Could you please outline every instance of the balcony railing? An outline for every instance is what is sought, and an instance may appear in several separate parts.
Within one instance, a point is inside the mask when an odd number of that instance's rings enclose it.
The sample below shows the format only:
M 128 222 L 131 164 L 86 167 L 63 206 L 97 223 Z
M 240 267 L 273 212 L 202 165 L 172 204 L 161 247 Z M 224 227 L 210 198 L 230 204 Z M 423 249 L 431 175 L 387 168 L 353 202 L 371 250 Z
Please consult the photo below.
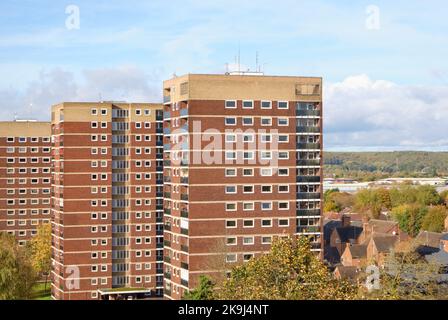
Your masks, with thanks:
M 164 112 L 164 119 L 170 119 L 171 117 L 171 112 Z
M 164 96 L 163 98 L 163 102 L 164 104 L 172 102 L 171 101 L 171 96 Z
M 301 226 L 297 227 L 297 232 L 300 233 L 320 233 L 321 231 L 321 230 L 320 226 L 306 226 L 302 227 Z
M 171 242 L 166 240 L 164 242 L 164 246 L 171 247 Z
M 181 228 L 181 234 L 185 235 L 189 235 L 189 230 L 187 229 Z
M 184 218 L 188 218 L 189 216 L 189 212 L 186 210 L 182 210 L 181 213 L 181 217 Z
M 181 245 L 181 251 L 188 253 L 189 251 L 189 247 L 184 245 Z
M 165 198 L 171 199 L 171 193 L 169 192 L 165 192 L 164 195 Z
M 297 149 L 307 149 L 320 150 L 321 148 L 321 147 L 320 143 L 297 143 Z
M 189 195 L 186 194 L 182 194 L 181 196 L 181 200 L 184 201 L 189 201 Z
M 321 177 L 319 176 L 298 176 L 297 178 L 297 182 L 300 183 L 320 183 L 321 181 Z
M 314 192 L 310 192 L 308 193 L 297 193 L 297 199 L 320 199 L 321 197 L 321 193 Z
M 171 279 L 171 273 L 164 273 L 164 277 L 167 279 Z
M 309 126 L 303 127 L 305 126 L 300 126 L 296 127 L 296 132 L 299 133 L 319 133 L 321 132 L 321 128 L 316 126 L 315 127 Z
M 316 159 L 312 159 L 310 160 L 297 160 L 297 165 L 300 166 L 320 166 L 320 160 Z
M 164 257 L 164 262 L 169 263 L 171 263 L 171 258 L 167 256 Z
M 163 131 L 164 134 L 167 135 L 171 133 L 171 128 L 164 128 Z
M 164 209 L 164 214 L 167 215 L 171 215 L 171 209 Z
M 298 209 L 297 212 L 297 216 L 320 216 L 321 214 L 321 210 L 319 209 Z
M 319 116 L 321 115 L 321 111 L 319 110 L 302 110 L 298 109 L 297 112 L 297 116 Z
M 189 282 L 185 280 L 181 279 L 181 285 L 182 285 L 186 287 L 190 286 L 189 285 Z
M 189 182 L 189 178 L 187 177 L 181 177 L 181 179 L 180 179 L 182 184 L 188 184 Z
M 180 115 L 181 117 L 185 117 L 189 115 L 189 110 L 187 109 L 181 109 L 180 111 Z
M 189 270 L 189 265 L 187 263 L 181 262 L 181 268 L 187 270 Z

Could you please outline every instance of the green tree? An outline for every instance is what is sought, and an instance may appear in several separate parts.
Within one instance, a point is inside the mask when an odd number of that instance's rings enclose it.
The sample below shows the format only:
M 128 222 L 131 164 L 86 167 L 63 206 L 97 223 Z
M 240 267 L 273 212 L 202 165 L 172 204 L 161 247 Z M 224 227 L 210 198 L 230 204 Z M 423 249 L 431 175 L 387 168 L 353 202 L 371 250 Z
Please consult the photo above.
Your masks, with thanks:
M 420 186 L 416 188 L 417 190 L 417 201 L 419 204 L 428 206 L 431 205 L 438 205 L 442 203 L 442 199 L 440 195 L 437 191 L 433 186 L 425 185 L 424 186 Z
M 213 298 L 214 283 L 208 277 L 204 276 L 200 276 L 199 283 L 198 287 L 195 289 L 184 294 L 183 300 L 212 300 Z
M 443 232 L 444 228 L 444 223 L 446 218 L 448 214 L 448 209 L 444 206 L 434 206 L 436 207 L 431 207 L 422 222 L 422 229 L 427 231 L 434 232 L 439 232 L 437 233 Z
M 245 264 L 233 268 L 229 278 L 222 283 L 215 291 L 215 298 L 223 300 L 296 300 L 355 299 L 358 291 L 357 287 L 342 280 L 336 280 L 315 254 L 310 249 L 310 244 L 307 238 L 301 237 L 297 239 L 278 239 L 274 241 L 270 252 L 251 260 Z
M 43 224 L 38 227 L 37 231 L 37 235 L 32 239 L 30 248 L 31 252 L 31 262 L 34 269 L 38 274 L 45 276 L 45 289 L 46 291 L 48 277 L 50 273 L 51 269 L 51 224 Z
M 393 219 L 398 222 L 400 229 L 406 232 L 412 237 L 416 237 L 420 231 L 422 226 L 422 222 L 427 213 L 427 207 L 421 206 L 414 204 L 410 205 L 406 203 L 405 205 L 401 205 L 392 209 L 391 214 Z
M 36 275 L 29 261 L 26 250 L 23 248 L 18 246 L 13 236 L 5 233 L 0 233 L 0 300 L 14 300 L 29 299 L 31 295 L 31 290 L 36 280 Z
M 380 216 L 383 205 L 383 200 L 377 190 L 371 189 L 364 189 L 359 191 L 356 195 L 355 200 L 355 209 L 361 212 L 365 213 L 369 213 L 372 218 L 377 218 Z

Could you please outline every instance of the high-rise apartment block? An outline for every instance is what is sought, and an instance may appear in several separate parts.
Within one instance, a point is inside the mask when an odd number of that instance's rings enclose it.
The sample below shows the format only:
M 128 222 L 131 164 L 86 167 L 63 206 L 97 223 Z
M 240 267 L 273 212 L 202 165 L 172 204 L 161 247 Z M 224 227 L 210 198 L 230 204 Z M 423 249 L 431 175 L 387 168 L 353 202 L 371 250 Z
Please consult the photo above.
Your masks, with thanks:
M 131 294 L 139 298 L 162 295 L 163 284 L 163 105 L 142 103 L 103 103 L 63 103 L 52 107 L 52 133 L 54 168 L 52 185 L 53 243 L 52 295 L 54 299 L 72 300 L 115 299 Z
M 165 276 L 164 297 L 170 299 L 181 299 L 186 291 L 196 286 L 200 275 L 213 275 L 219 271 L 220 266 L 226 267 L 246 261 L 269 250 L 272 241 L 276 236 L 306 235 L 310 237 L 313 251 L 322 254 L 322 222 L 321 217 L 322 181 L 322 78 L 284 77 L 253 75 L 200 75 L 188 74 L 164 82 L 164 163 Z
M 49 223 L 51 219 L 50 211 L 51 189 L 51 126 L 49 122 L 24 121 L 15 121 L 13 122 L 0 122 L 0 232 L 6 232 L 15 236 L 18 242 L 22 246 L 36 234 L 38 226 L 43 223 Z

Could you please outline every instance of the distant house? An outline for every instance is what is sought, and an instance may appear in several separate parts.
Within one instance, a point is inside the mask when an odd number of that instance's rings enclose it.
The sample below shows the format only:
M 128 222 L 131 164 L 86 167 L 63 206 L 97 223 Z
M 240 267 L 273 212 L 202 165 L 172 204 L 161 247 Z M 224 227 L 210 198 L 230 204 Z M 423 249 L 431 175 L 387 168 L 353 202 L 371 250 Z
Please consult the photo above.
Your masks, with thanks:
M 400 230 L 398 223 L 394 221 L 381 220 L 377 219 L 372 219 L 369 221 L 364 223 L 363 229 L 363 233 L 360 238 L 360 243 L 364 242 L 368 242 L 370 238 L 374 235 L 379 234 L 383 235 L 385 234 L 392 235 L 396 235 L 400 236 L 400 240 L 403 240 L 409 238 L 407 234 Z
M 366 265 L 367 259 L 367 245 L 363 244 L 359 245 L 347 245 L 341 257 L 341 262 L 343 266 L 357 267 L 359 268 Z
M 416 249 L 416 250 L 420 255 L 424 256 L 432 254 L 438 252 L 440 249 L 440 244 L 442 237 L 446 234 L 425 231 L 421 231 L 415 239 Z
M 395 246 L 399 241 L 398 235 L 382 234 L 376 234 L 371 237 L 368 243 L 367 248 L 367 263 L 376 263 L 378 266 L 383 267 L 386 259 Z
M 348 266 L 338 265 L 335 269 L 333 273 L 334 277 L 339 280 L 344 279 L 344 280 L 348 280 L 353 282 L 357 282 L 358 279 L 361 272 L 357 267 Z
M 429 262 L 438 263 L 448 271 L 448 234 L 444 234 L 440 239 L 439 244 L 439 249 L 438 251 L 431 254 L 425 256 L 426 260 Z
M 342 218 L 342 222 L 340 227 L 334 228 L 330 236 L 330 246 L 334 248 L 338 251 L 339 255 L 341 256 L 346 248 L 347 244 L 358 244 L 360 236 L 363 232 L 363 228 L 359 226 L 351 225 L 351 217 L 345 214 Z

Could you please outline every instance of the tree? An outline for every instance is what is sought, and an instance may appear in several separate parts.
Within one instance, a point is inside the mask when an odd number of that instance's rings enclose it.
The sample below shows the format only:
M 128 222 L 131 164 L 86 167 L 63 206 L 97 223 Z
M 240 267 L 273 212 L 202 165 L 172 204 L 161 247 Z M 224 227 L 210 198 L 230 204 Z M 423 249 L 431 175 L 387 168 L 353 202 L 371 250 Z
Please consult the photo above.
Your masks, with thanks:
M 406 232 L 412 237 L 416 237 L 420 231 L 422 224 L 422 219 L 426 216 L 427 212 L 427 208 L 414 204 L 412 205 L 406 204 L 398 206 L 392 209 L 391 214 L 393 219 L 398 222 L 400 229 Z
M 382 208 L 387 204 L 383 203 L 384 200 L 380 197 L 380 195 L 377 190 L 369 189 L 363 189 L 356 194 L 355 201 L 355 206 L 356 210 L 366 213 L 370 213 L 371 217 L 376 219 L 380 216 Z
M 343 280 L 336 280 L 327 268 L 311 250 L 309 241 L 305 236 L 297 239 L 288 238 L 275 240 L 269 253 L 252 259 L 245 264 L 233 268 L 228 279 L 223 282 L 215 291 L 214 295 L 216 299 L 225 300 L 307 300 L 344 299 L 355 299 L 358 291 L 357 287 Z
M 425 185 L 424 186 L 420 186 L 416 188 L 417 190 L 417 201 L 419 204 L 428 206 L 431 205 L 438 205 L 442 203 L 442 200 L 440 195 L 437 191 L 433 186 Z
M 422 222 L 422 229 L 426 231 L 435 232 L 439 233 L 444 231 L 444 223 L 446 218 L 448 214 L 448 209 L 444 206 L 434 206 L 436 207 L 431 207 Z
M 186 293 L 183 298 L 185 300 L 212 300 L 213 298 L 214 283 L 207 277 L 205 276 L 200 276 L 199 284 L 197 288 L 193 290 Z
M 43 224 L 38 227 L 37 231 L 37 235 L 32 239 L 31 244 L 31 262 L 33 267 L 37 273 L 41 275 L 45 275 L 45 289 L 46 289 L 48 277 L 50 273 L 51 269 L 51 224 Z
M 31 290 L 36 280 L 36 275 L 29 261 L 26 250 L 18 246 L 15 240 L 14 236 L 4 233 L 0 233 L 0 300 L 10 300 L 29 299 L 31 295 Z

